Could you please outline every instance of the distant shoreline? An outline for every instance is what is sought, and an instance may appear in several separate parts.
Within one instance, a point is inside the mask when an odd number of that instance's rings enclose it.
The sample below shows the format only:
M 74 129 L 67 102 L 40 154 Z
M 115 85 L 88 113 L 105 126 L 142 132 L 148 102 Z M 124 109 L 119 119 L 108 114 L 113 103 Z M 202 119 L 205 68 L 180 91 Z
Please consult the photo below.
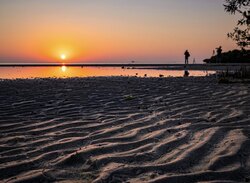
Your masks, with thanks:
M 107 64 L 95 63 L 91 64 L 81 63 L 68 63 L 64 64 L 60 63 L 0 63 L 0 68 L 3 67 L 58 67 L 62 66 L 75 67 L 119 67 L 127 69 L 147 69 L 168 70 L 186 70 L 184 69 L 191 70 L 237 70 L 241 68 L 241 67 L 245 67 L 250 68 L 250 64 L 244 63 L 230 63 L 210 64 L 191 64 L 187 65 L 183 64 L 138 64 L 132 63 L 124 64 L 120 63 L 116 64 Z

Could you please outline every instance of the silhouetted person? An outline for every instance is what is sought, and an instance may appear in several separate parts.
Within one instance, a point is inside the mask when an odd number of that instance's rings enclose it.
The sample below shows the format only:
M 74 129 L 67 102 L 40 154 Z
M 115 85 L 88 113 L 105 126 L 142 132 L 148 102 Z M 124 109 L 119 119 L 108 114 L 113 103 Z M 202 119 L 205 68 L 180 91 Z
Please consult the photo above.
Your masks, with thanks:
M 221 63 L 222 59 L 222 47 L 221 46 L 217 48 L 216 47 L 217 53 L 216 62 L 219 63 Z
M 196 62 L 195 57 L 193 60 L 193 64 L 197 63 Z
M 190 54 L 187 49 L 184 54 L 185 56 L 185 64 L 188 64 L 188 60 L 190 56 Z

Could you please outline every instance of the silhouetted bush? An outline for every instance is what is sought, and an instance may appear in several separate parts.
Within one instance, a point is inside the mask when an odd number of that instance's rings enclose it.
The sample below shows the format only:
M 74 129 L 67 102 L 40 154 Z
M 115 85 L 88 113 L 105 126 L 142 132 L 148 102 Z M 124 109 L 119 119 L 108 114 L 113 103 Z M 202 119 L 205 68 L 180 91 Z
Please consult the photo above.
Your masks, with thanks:
M 222 59 L 221 63 L 250 63 L 250 50 L 235 50 L 231 51 L 227 51 L 229 52 L 222 53 Z M 212 56 L 210 59 L 206 59 L 202 62 L 209 63 L 216 63 L 216 56 Z

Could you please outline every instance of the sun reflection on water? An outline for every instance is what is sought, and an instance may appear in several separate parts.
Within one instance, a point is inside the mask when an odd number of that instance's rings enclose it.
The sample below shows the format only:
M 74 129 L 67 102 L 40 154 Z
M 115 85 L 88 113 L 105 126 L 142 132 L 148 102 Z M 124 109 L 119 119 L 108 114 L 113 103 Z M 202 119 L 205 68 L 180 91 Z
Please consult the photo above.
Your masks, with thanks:
M 66 72 L 67 68 L 64 64 L 62 67 L 61 65 L 61 68 L 62 72 Z

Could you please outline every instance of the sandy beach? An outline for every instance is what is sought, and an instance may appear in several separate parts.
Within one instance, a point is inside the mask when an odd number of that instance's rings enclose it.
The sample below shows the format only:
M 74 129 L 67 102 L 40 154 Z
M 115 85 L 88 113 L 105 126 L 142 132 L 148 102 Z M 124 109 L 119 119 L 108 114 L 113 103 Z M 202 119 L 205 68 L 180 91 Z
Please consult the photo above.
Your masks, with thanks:
M 113 182 L 148 182 L 152 183 L 175 182 L 250 182 L 250 85 L 241 83 L 227 84 L 219 84 L 214 76 L 207 77 L 169 78 L 104 77 L 59 79 L 32 79 L 0 80 L 0 182 L 92 182 L 96 183 Z

